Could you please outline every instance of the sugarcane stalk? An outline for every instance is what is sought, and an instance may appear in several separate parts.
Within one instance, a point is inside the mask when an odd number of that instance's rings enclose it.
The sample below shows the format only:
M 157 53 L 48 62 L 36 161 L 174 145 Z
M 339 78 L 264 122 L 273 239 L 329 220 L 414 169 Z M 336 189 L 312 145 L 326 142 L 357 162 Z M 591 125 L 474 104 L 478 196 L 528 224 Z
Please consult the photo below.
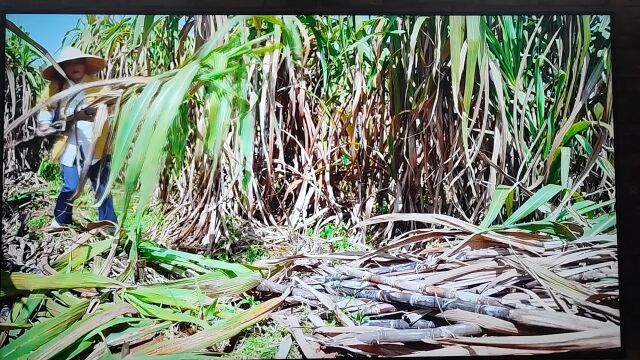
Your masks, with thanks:
M 411 262 L 409 263 L 401 264 L 384 267 L 379 267 L 370 269 L 371 272 L 378 275 L 382 274 L 399 272 L 414 271 L 419 263 L 417 262 Z
M 380 303 L 375 304 L 368 304 L 358 310 L 364 315 L 378 315 L 393 312 L 397 310 L 392 304 Z M 278 284 L 269 280 L 263 279 L 255 289 L 262 292 L 283 293 L 288 287 L 288 285 Z M 292 287 L 292 296 L 295 296 L 309 300 L 319 300 L 314 294 L 307 290 L 296 287 Z M 349 302 L 347 298 L 327 293 L 326 295 L 337 304 L 348 304 Z M 353 306 L 346 305 L 340 307 L 347 310 Z
M 394 329 L 421 329 L 434 328 L 435 324 L 431 321 L 427 320 L 418 320 L 412 324 L 402 319 L 384 319 L 380 320 L 369 320 L 361 325 L 368 326 L 372 326 L 389 328 Z
M 500 306 L 501 303 L 496 299 L 485 297 L 468 292 L 458 291 L 445 289 L 440 287 L 422 284 L 418 281 L 410 281 L 396 280 L 390 277 L 375 274 L 365 271 L 348 267 L 343 265 L 337 268 L 337 272 L 367 281 L 385 285 L 396 288 L 426 295 L 455 299 L 486 305 Z
M 416 307 L 445 311 L 445 310 L 458 309 L 487 315 L 503 319 L 509 319 L 510 308 L 502 306 L 485 305 L 453 298 L 447 298 L 438 296 L 434 296 L 392 291 L 378 290 L 370 290 L 366 289 L 362 290 L 353 289 L 345 287 L 336 286 L 334 288 L 337 292 L 361 298 L 391 303 L 400 303 L 409 304 Z
M 482 333 L 482 329 L 478 325 L 467 323 L 458 324 L 426 329 L 404 329 L 380 330 L 356 335 L 355 339 L 363 343 L 372 345 L 384 343 L 421 341 L 425 339 L 450 338 L 461 336 L 467 336 L 478 335 Z
M 269 280 L 262 279 L 256 288 L 256 290 L 263 292 L 284 293 L 289 286 L 282 284 L 278 284 Z M 312 300 L 318 300 L 318 298 L 311 292 L 305 289 L 302 289 L 297 287 L 293 287 L 292 291 L 292 295 L 300 297 L 305 299 Z M 339 302 L 346 299 L 343 297 L 330 294 L 326 295 L 334 302 Z

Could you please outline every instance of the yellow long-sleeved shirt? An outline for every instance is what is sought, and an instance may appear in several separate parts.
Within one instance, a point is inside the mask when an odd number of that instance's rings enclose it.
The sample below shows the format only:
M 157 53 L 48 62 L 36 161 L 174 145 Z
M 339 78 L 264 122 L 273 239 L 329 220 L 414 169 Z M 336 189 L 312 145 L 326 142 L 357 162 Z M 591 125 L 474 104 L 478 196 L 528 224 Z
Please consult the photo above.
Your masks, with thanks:
M 60 136 L 54 145 L 51 152 L 51 156 L 54 161 L 67 162 L 63 165 L 71 166 L 69 164 L 76 158 L 71 154 L 75 153 L 75 146 L 78 146 L 73 139 L 69 140 L 71 136 L 76 137 L 75 127 L 69 127 L 64 135 Z M 105 149 L 109 132 L 109 127 L 106 123 L 98 137 L 94 139 L 95 136 L 90 136 L 90 142 L 95 141 L 95 147 L 93 159 L 101 159 L 107 153 L 109 153 L 109 149 Z M 69 84 L 63 81 L 52 81 L 49 85 L 48 95 L 50 97 L 69 87 Z M 91 88 L 84 91 L 85 94 L 84 103 L 89 104 L 97 98 L 96 94 L 101 92 L 107 88 Z M 100 80 L 94 75 L 85 75 L 79 83 L 85 83 Z M 51 104 L 49 110 L 54 111 L 56 104 Z

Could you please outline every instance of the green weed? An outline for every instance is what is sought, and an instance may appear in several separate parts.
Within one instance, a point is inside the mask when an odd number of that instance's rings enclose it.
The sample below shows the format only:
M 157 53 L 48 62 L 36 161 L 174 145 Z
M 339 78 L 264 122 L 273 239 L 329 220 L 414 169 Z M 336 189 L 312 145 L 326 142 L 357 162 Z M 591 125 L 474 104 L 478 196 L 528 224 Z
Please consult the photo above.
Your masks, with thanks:
M 269 324 L 271 325 L 262 326 L 260 330 L 256 331 L 248 335 L 243 339 L 239 349 L 235 352 L 234 357 L 240 356 L 238 357 L 245 359 L 253 359 L 257 358 L 264 359 L 271 359 L 275 357 L 282 339 L 288 334 L 288 330 L 285 328 L 276 324 Z M 301 358 L 301 355 L 296 347 L 292 346 L 287 357 L 290 358 Z
M 333 247 L 336 252 L 343 252 L 351 250 L 351 245 L 349 242 L 348 238 L 344 237 L 340 238 L 333 241 Z
M 250 245 L 245 255 L 245 259 L 247 263 L 252 263 L 267 256 L 268 254 L 265 249 L 258 245 Z
M 352 246 L 349 241 L 349 238 L 347 237 L 347 233 L 343 225 L 341 224 L 336 227 L 333 223 L 327 223 L 322 229 L 319 235 L 322 239 L 334 239 L 332 242 L 333 247 L 333 251 L 340 252 L 348 251 L 352 250 Z
M 240 227 L 240 220 L 237 218 L 233 216 L 226 216 L 225 219 L 225 224 L 228 232 L 229 240 L 234 241 L 240 238 L 241 237 L 241 233 L 239 229 Z
M 358 311 L 351 313 L 351 316 L 356 325 L 360 325 L 363 323 L 367 322 L 369 319 L 369 317 L 364 315 L 364 313 L 363 311 L 359 309 Z
M 62 178 L 60 166 L 56 163 L 48 159 L 44 159 L 40 164 L 37 173 L 41 177 L 46 181 L 50 183 L 59 184 L 62 182 Z
M 255 299 L 253 295 L 250 295 L 245 293 L 244 296 L 244 297 L 238 304 L 238 306 L 246 304 L 250 306 L 248 307 L 252 307 L 261 303 L 261 301 Z
M 211 258 L 222 261 L 230 261 L 231 259 L 229 255 L 226 251 L 221 251 L 211 254 Z
M 31 231 L 39 230 L 43 228 L 47 222 L 47 219 L 43 216 L 38 216 L 31 218 L 28 222 L 28 226 Z

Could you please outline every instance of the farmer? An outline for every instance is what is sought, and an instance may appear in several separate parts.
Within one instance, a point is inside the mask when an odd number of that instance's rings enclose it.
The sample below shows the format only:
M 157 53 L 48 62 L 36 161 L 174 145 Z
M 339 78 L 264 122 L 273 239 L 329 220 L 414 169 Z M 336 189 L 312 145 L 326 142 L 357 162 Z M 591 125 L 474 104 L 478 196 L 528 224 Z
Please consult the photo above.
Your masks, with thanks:
M 90 88 L 80 93 L 75 98 L 70 100 L 65 112 L 67 122 L 64 133 L 53 146 L 51 153 L 52 159 L 60 163 L 62 170 L 63 185 L 55 205 L 51 227 L 57 227 L 70 224 L 72 220 L 72 205 L 71 198 L 79 187 L 80 173 L 85 161 L 92 161 L 87 175 L 96 194 L 96 199 L 100 199 L 105 190 L 109 174 L 109 158 L 105 147 L 110 127 L 104 125 L 103 132 L 95 139 L 93 135 L 93 123 L 97 109 L 95 106 L 89 106 L 89 96 L 98 92 L 99 88 Z M 56 62 L 65 72 L 68 81 L 52 65 L 42 70 L 42 77 L 50 81 L 49 92 L 49 97 L 76 84 L 90 82 L 99 80 L 95 74 L 105 67 L 105 60 L 99 57 L 87 54 L 74 47 L 66 47 L 61 52 Z M 116 223 L 116 217 L 111 196 L 107 196 L 98 208 L 98 217 L 100 221 L 107 220 Z M 50 126 L 59 109 L 53 104 L 47 111 L 41 111 L 38 118 L 41 130 Z M 92 158 L 88 159 L 92 146 L 94 150 Z

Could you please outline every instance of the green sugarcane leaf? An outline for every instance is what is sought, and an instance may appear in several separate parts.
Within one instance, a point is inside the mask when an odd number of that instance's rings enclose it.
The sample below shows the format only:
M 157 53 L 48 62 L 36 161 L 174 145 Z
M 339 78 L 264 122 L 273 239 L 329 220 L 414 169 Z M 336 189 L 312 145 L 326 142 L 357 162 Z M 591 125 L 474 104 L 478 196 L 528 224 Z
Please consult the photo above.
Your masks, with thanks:
M 130 360 L 201 360 L 218 359 L 222 357 L 212 356 L 208 354 L 199 354 L 191 352 L 181 352 L 177 353 L 164 355 L 158 355 L 136 354 L 137 353 L 131 354 L 123 359 Z
M 203 328 L 210 328 L 210 325 L 205 321 L 178 311 L 174 311 L 154 305 L 150 304 L 135 296 L 130 294 L 125 294 L 124 297 L 126 301 L 132 305 L 139 311 L 141 315 L 152 318 L 171 321 L 191 323 L 195 324 Z
M 601 103 L 597 102 L 599 103 L 594 104 L 593 108 L 593 112 L 595 117 L 597 121 L 601 121 L 604 113 L 604 107 Z
M 610 214 L 605 214 L 596 219 L 592 224 L 591 228 L 586 229 L 584 235 L 587 236 L 594 236 L 603 233 L 612 227 L 616 226 L 616 213 L 608 213 Z
M 47 359 L 53 357 L 66 348 L 85 335 L 101 325 L 107 323 L 115 317 L 128 313 L 135 313 L 136 309 L 128 303 L 121 303 L 119 304 L 106 304 L 105 309 L 76 322 L 61 333 L 33 352 L 29 354 L 30 358 L 39 359 Z
M 37 293 L 31 293 L 28 297 L 20 299 L 14 306 L 12 310 L 11 319 L 13 323 L 23 324 L 27 323 L 29 319 L 37 307 L 41 304 L 44 299 L 44 293 L 39 292 Z M 12 331 L 8 334 L 12 336 L 17 335 L 19 331 Z
M 596 162 L 597 166 L 608 176 L 613 179 L 615 179 L 615 170 L 613 166 L 609 160 L 601 156 L 600 156 Z M 578 134 L 574 136 L 576 139 L 583 148 L 588 155 L 592 154 L 593 150 L 591 145 L 586 138 Z
M 113 149 L 113 153 L 111 157 L 110 172 L 109 179 L 101 198 L 97 204 L 101 204 L 109 194 L 120 172 L 123 168 L 137 129 L 147 111 L 149 105 L 160 86 L 160 82 L 157 78 L 153 78 L 145 87 L 141 94 L 132 96 L 125 104 L 122 108 L 117 118 Z M 125 208 L 123 214 L 127 213 L 128 204 L 125 204 Z M 124 224 L 124 216 L 121 220 L 121 224 Z
M 466 16 L 467 50 L 465 70 L 465 85 L 463 102 L 463 106 L 465 113 L 469 114 L 471 102 L 471 98 L 474 89 L 476 68 L 478 63 L 478 58 L 480 50 L 484 51 L 484 46 L 482 28 L 481 22 L 483 18 L 480 16 Z
M 563 146 L 565 144 L 577 134 L 584 130 L 588 128 L 592 125 L 592 121 L 581 121 L 573 124 L 563 138 L 562 142 Z
M 560 158 L 561 186 L 566 187 L 564 188 L 569 188 L 569 177 L 571 154 L 571 148 L 565 147 L 560 147 Z
M 242 180 L 242 184 L 241 188 L 244 195 L 246 206 L 250 206 L 248 196 L 250 188 L 250 182 L 253 176 L 253 168 L 255 128 L 255 118 L 250 110 L 251 106 L 250 100 L 243 97 L 238 99 L 239 118 L 238 127 L 238 137 L 237 141 L 239 158 L 241 163 L 239 168 L 241 173 L 238 175 Z M 244 69 L 237 73 L 236 78 L 237 94 L 249 94 L 249 82 L 248 75 Z M 255 94 L 253 94 L 253 100 L 255 103 Z
M 79 345 L 69 347 L 74 350 L 67 354 L 64 352 L 59 355 L 60 357 L 70 359 L 74 359 L 92 345 L 95 343 L 91 338 L 95 336 L 96 334 L 101 333 L 105 330 L 117 325 L 125 323 L 134 326 L 133 323 L 137 323 L 146 321 L 151 322 L 151 320 L 147 319 L 136 318 L 123 316 L 124 317 L 117 317 L 105 323 L 101 324 L 91 331 L 84 336 L 80 342 L 75 343 Z
M 60 271 L 68 265 L 72 270 L 76 270 L 80 266 L 93 258 L 97 255 L 101 254 L 110 248 L 113 241 L 111 239 L 107 239 L 98 242 L 80 245 L 72 251 L 61 256 L 53 263 L 53 267 L 57 270 Z
M 15 359 L 26 358 L 34 351 L 50 341 L 67 329 L 84 315 L 89 305 L 89 300 L 81 300 L 83 301 L 71 307 L 64 313 L 51 319 L 45 320 L 36 324 L 22 335 L 9 343 L 0 349 L 0 359 Z M 3 284 L 7 278 L 3 276 Z
M 509 194 L 513 191 L 514 187 L 510 186 L 500 185 L 496 187 L 494 192 L 488 209 L 483 220 L 480 225 L 481 228 L 486 229 L 491 226 L 495 220 L 499 215 L 506 201 Z
M 540 128 L 545 118 L 544 115 L 545 97 L 543 87 L 543 82 L 542 75 L 540 67 L 540 63 L 541 59 L 539 57 L 535 63 L 535 70 L 534 68 L 535 75 L 535 93 L 536 99 L 537 121 L 537 128 Z
M 576 234 L 572 231 L 570 227 L 565 224 L 553 221 L 549 221 L 543 220 L 544 221 L 539 221 L 524 223 L 520 223 L 506 226 L 502 229 L 519 229 L 528 231 L 534 233 L 544 233 L 552 235 L 556 237 L 561 238 L 567 240 L 574 240 L 583 234 Z
M 135 296 L 139 299 L 147 303 L 151 303 L 192 310 L 198 310 L 199 308 L 198 304 L 205 306 L 211 304 L 214 300 L 202 294 L 198 294 L 196 291 L 189 289 L 174 288 L 154 287 L 141 287 L 136 289 L 128 290 L 127 293 Z
M 18 323 L 4 322 L 0 322 L 0 331 L 14 330 L 17 329 L 28 329 L 32 327 L 32 325 L 27 323 Z
M 539 209 L 543 205 L 545 204 L 560 192 L 565 189 L 561 186 L 553 184 L 548 184 L 541 188 L 514 212 L 502 225 L 512 225 Z
M 252 272 L 252 270 L 243 265 L 239 264 L 230 263 L 218 260 L 211 259 L 204 256 L 185 252 L 158 247 L 149 242 L 144 242 L 139 245 L 140 252 L 144 251 L 151 257 L 155 259 L 160 259 L 164 258 L 171 259 L 177 259 L 183 261 L 191 262 L 210 269 L 212 270 L 217 269 L 230 272 L 235 275 Z
M 454 106 L 457 112 L 458 110 L 458 100 L 461 66 L 461 59 L 460 57 L 462 50 L 464 27 L 464 17 L 460 16 L 449 16 L 449 24 L 451 64 L 451 71 L 452 85 Z
M 280 305 L 286 296 L 280 296 L 280 297 L 268 300 L 254 307 L 228 319 L 223 320 L 206 329 L 186 338 L 168 340 L 163 342 L 141 346 L 137 352 L 141 354 L 158 355 L 163 355 L 182 352 L 187 352 L 198 351 L 213 345 L 229 338 L 260 321 L 270 312 Z
M 157 323 L 156 321 L 149 319 L 141 319 L 140 323 L 136 326 L 130 327 L 120 332 L 115 333 L 111 333 L 106 336 L 106 343 L 110 346 L 115 346 L 123 344 L 125 342 L 131 342 L 141 338 L 150 334 L 154 334 L 165 329 L 170 327 L 174 322 L 168 321 Z
M 167 133 L 178 113 L 180 106 L 186 97 L 188 91 L 193 79 L 200 68 L 200 64 L 195 62 L 187 65 L 179 71 L 171 81 L 172 85 L 166 88 L 174 92 L 162 104 L 158 104 L 157 108 L 162 109 L 155 120 L 156 124 L 153 133 L 149 138 L 148 148 L 145 149 L 146 155 L 140 171 L 140 184 L 139 199 L 136 214 L 136 227 L 140 229 L 142 217 L 150 201 L 154 191 L 156 190 L 163 166 L 166 153 L 164 148 L 167 143 Z M 156 106 L 155 101 L 152 106 Z
M 217 89 L 214 89 L 209 95 L 207 100 L 208 114 L 208 129 L 206 141 L 206 146 L 207 152 L 212 158 L 212 168 L 217 169 L 223 145 L 228 135 L 232 112 L 232 103 L 230 97 L 230 82 L 226 79 L 223 81 L 216 82 Z
M 52 275 L 44 275 L 25 273 L 8 273 L 2 272 L 2 277 L 3 281 L 0 287 L 0 297 L 4 297 L 10 295 L 28 291 L 32 291 L 56 289 L 100 288 L 111 288 L 113 289 L 126 287 L 124 283 L 90 272 L 59 273 Z

